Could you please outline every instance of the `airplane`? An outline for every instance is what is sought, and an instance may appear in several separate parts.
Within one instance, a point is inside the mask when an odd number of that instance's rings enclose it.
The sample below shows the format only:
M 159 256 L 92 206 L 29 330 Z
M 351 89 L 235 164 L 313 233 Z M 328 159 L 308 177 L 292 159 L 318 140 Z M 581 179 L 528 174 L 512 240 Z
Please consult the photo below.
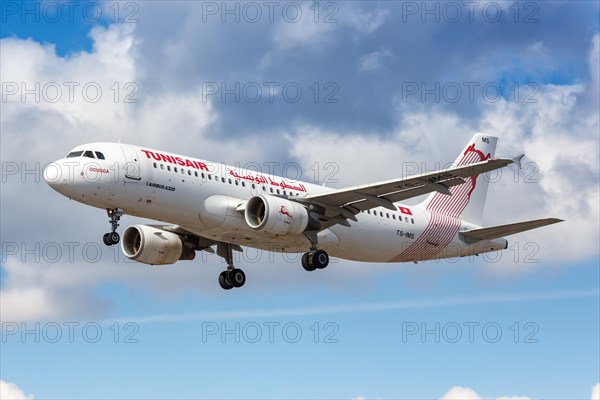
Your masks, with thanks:
M 102 240 L 109 247 L 120 242 L 123 253 L 132 260 L 151 265 L 172 264 L 179 260 L 193 260 L 198 251 L 215 252 L 227 262 L 227 269 L 219 274 L 218 282 L 223 289 L 240 288 L 246 281 L 245 272 L 234 266 L 233 251 L 243 251 L 241 245 L 275 252 L 302 253 L 301 264 L 306 271 L 327 268 L 330 257 L 367 262 L 418 262 L 427 260 L 476 255 L 505 249 L 509 246 L 505 236 L 560 222 L 558 218 L 546 218 L 490 227 L 481 226 L 489 179 L 483 174 L 516 163 L 520 166 L 523 155 L 513 158 L 494 158 L 498 137 L 476 133 L 449 169 L 357 186 L 336 189 L 144 147 L 119 143 L 90 143 L 77 146 L 63 158 L 48 164 L 44 170 L 44 178 L 51 188 L 70 199 L 105 210 L 109 217 L 111 229 Z M 138 216 L 162 222 L 154 225 L 133 225 L 124 229 L 122 240 L 117 232 L 122 215 Z M 425 200 L 414 206 L 399 203 L 404 200 L 428 194 Z

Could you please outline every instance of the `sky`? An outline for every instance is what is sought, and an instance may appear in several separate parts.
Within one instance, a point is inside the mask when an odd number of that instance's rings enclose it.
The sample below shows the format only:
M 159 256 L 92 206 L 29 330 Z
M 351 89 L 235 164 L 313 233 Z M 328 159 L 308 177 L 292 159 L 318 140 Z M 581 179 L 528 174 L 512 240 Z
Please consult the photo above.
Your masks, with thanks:
M 0 397 L 4 399 L 161 398 L 510 399 L 600 399 L 599 143 L 600 135 L 600 12 L 598 1 L 445 2 L 379 1 L 260 2 L 138 1 L 7 1 L 0 2 L 0 155 L 2 164 L 0 278 Z M 509 249 L 484 256 L 409 264 L 375 264 L 333 259 L 327 269 L 307 274 L 296 255 L 282 255 L 247 249 L 235 261 L 248 275 L 244 289 L 224 292 L 216 282 L 225 265 L 220 258 L 203 252 L 193 260 L 154 268 L 127 260 L 116 248 L 104 248 L 100 238 L 109 226 L 105 212 L 70 201 L 53 191 L 41 178 L 43 167 L 83 142 L 120 141 L 285 175 L 300 171 L 302 179 L 335 187 L 352 186 L 436 169 L 451 162 L 476 131 L 499 136 L 496 156 L 511 157 L 525 152 L 522 170 L 510 167 L 493 176 L 484 215 L 485 226 L 548 217 L 565 219 L 563 223 L 509 237 Z M 124 216 L 121 227 L 150 221 Z

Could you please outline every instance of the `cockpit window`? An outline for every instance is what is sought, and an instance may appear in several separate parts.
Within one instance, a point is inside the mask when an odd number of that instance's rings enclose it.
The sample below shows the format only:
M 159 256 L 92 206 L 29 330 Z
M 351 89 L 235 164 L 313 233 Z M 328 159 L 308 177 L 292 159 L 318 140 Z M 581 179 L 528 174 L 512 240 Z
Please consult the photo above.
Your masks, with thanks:
M 95 152 L 95 153 L 98 159 L 104 160 L 105 158 L 105 156 L 103 155 L 104 154 L 98 151 Z
M 83 154 L 83 151 L 74 151 L 70 153 L 69 153 L 66 158 L 70 158 L 79 157 Z
M 93 151 L 85 151 L 83 155 L 85 157 L 91 158 L 95 158 Z

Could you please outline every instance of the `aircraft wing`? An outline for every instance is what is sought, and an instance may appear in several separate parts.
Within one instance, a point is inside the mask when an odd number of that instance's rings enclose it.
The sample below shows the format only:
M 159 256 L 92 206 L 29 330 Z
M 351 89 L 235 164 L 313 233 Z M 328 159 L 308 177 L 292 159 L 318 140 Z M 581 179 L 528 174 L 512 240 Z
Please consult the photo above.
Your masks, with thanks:
M 517 233 L 564 221 L 556 218 L 544 218 L 546 219 L 541 219 L 521 222 L 478 229 L 463 232 L 459 233 L 465 238 L 467 242 L 474 242 L 484 240 L 492 240 Z
M 419 175 L 412 176 L 407 178 L 384 181 L 371 184 L 346 188 L 320 194 L 309 195 L 298 200 L 326 208 L 328 217 L 339 223 L 349 226 L 347 218 L 357 221 L 354 215 L 361 211 L 381 206 L 393 210 L 397 210 L 393 203 L 435 191 L 450 195 L 448 188 L 464 183 L 464 179 L 476 175 L 504 167 L 518 160 L 519 156 L 514 159 L 491 159 L 484 161 Z

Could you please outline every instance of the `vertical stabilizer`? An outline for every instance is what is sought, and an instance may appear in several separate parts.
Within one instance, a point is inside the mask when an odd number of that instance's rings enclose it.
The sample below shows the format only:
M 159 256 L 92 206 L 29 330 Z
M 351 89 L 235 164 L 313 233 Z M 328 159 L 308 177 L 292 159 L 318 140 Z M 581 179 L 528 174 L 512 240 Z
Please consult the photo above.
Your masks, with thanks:
M 482 219 L 489 181 L 482 174 L 465 179 L 465 183 L 450 188 L 451 196 L 437 192 L 431 193 L 419 206 L 433 213 L 437 213 L 464 220 L 471 223 L 481 226 Z M 497 137 L 486 135 L 482 133 L 477 133 L 467 144 L 452 166 L 458 166 L 471 164 L 486 160 L 494 156 L 497 141 Z

